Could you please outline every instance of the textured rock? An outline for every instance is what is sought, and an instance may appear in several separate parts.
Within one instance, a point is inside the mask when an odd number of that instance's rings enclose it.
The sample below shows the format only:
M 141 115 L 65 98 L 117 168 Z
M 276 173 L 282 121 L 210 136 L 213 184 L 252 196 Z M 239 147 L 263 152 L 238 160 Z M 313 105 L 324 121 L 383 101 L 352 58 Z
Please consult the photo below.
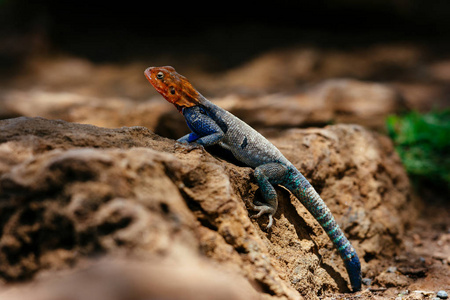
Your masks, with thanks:
M 142 127 L 127 127 L 110 129 L 61 121 L 22 117 L 0 121 L 0 219 L 2 231 L 0 241 L 0 277 L 9 282 L 31 278 L 44 271 L 73 268 L 92 255 L 117 257 L 145 262 L 163 260 L 175 263 L 182 267 L 196 261 L 237 278 L 236 289 L 249 290 L 248 282 L 266 298 L 285 299 L 316 298 L 318 293 L 347 290 L 347 276 L 340 257 L 319 225 L 285 189 L 278 188 L 280 203 L 271 232 L 262 230 L 267 219 L 251 220 L 244 203 L 261 198 L 251 169 L 226 161 L 227 153 L 217 149 L 210 149 L 215 156 L 201 149 L 189 150 Z M 384 255 L 393 255 L 401 246 L 400 242 L 404 228 L 416 213 L 409 192 L 409 182 L 388 138 L 370 132 L 359 126 L 339 125 L 318 129 L 265 132 L 275 145 L 304 173 L 324 199 L 351 240 L 362 260 L 364 274 L 379 274 L 376 261 Z M 203 275 L 202 271 L 194 271 L 193 278 Z

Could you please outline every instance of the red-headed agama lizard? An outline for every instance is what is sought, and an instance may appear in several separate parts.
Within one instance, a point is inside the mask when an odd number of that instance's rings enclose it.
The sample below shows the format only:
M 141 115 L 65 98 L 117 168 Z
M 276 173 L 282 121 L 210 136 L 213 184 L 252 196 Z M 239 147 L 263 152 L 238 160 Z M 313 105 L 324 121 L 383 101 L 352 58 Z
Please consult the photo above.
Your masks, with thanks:
M 145 76 L 157 91 L 169 102 L 173 104 L 184 116 L 188 126 L 192 132 L 180 138 L 178 142 L 193 145 L 209 146 L 217 144 L 231 152 L 235 158 L 254 169 L 254 174 L 263 196 L 265 202 L 252 204 L 252 209 L 258 212 L 255 217 L 267 214 L 269 218 L 268 229 L 273 225 L 273 214 L 277 211 L 278 201 L 274 185 L 282 185 L 295 195 L 320 224 L 323 228 L 337 249 L 345 264 L 350 280 L 353 291 L 359 291 L 361 287 L 361 268 L 358 255 L 336 222 L 331 212 L 319 195 L 303 175 L 296 168 L 275 146 L 259 133 L 247 124 L 232 114 L 209 101 L 196 90 L 185 77 L 177 73 L 173 67 L 168 66 L 164 67 L 150 67 L 145 70 Z

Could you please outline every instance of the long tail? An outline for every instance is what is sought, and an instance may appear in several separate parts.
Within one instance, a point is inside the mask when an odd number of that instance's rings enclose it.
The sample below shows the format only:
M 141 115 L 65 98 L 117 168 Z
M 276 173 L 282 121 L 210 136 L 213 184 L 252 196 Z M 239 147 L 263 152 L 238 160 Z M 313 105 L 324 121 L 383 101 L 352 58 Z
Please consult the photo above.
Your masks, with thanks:
M 350 280 L 353 292 L 361 290 L 361 267 L 358 255 L 336 222 L 331 212 L 319 195 L 303 175 L 293 166 L 290 174 L 283 185 L 291 191 L 301 202 L 306 208 L 310 212 L 323 228 L 337 249 L 341 257 L 344 261 Z

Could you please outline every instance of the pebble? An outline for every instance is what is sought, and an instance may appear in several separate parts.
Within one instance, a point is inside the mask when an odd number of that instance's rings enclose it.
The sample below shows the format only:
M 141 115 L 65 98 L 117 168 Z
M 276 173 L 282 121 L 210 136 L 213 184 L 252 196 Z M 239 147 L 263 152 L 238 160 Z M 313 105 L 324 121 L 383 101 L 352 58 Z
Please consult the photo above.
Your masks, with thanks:
M 389 267 L 388 268 L 386 271 L 389 273 L 395 273 L 397 271 L 397 267 L 393 266 Z
M 436 295 L 441 299 L 447 299 L 448 297 L 448 296 L 447 292 L 446 292 L 442 290 L 438 291 Z
M 362 282 L 364 285 L 369 286 L 372 284 L 372 279 L 368 278 L 364 278 L 363 277 Z

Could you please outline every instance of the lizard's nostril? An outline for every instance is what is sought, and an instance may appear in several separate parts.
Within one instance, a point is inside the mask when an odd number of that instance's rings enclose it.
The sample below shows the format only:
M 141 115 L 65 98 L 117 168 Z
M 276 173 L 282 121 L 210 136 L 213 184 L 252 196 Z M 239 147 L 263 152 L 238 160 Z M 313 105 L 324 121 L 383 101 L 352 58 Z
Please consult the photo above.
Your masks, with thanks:
M 150 80 L 151 70 L 154 68 L 152 67 L 148 67 L 144 72 L 144 75 L 148 78 L 146 79 Z

